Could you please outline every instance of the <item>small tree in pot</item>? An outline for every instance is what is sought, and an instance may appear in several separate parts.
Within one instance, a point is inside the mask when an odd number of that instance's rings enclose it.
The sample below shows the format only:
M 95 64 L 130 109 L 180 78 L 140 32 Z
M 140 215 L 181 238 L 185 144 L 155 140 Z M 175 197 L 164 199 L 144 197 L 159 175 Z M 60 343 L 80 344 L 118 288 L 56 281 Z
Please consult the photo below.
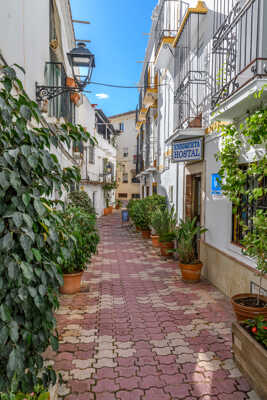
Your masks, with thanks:
M 201 270 L 203 265 L 199 260 L 197 254 L 197 238 L 202 234 L 207 231 L 207 229 L 198 225 L 197 224 L 197 216 L 192 219 L 180 220 L 179 226 L 176 232 L 177 247 L 175 250 L 178 256 L 179 260 L 179 264 L 181 271 L 183 280 L 190 282 L 199 282 L 201 274 Z
M 236 219 L 240 225 L 242 236 L 241 244 L 243 253 L 255 260 L 260 277 L 259 291 L 257 295 L 246 293 L 237 295 L 232 298 L 232 303 L 238 320 L 244 320 L 248 318 L 253 318 L 262 314 L 267 318 L 267 298 L 260 295 L 261 285 L 263 275 L 267 273 L 267 242 L 266 238 L 267 232 L 267 220 L 266 199 L 267 194 L 266 181 L 267 160 L 266 151 L 267 110 L 259 110 L 247 118 L 244 124 L 237 127 L 233 124 L 223 127 L 221 148 L 217 155 L 217 160 L 221 162 L 221 167 L 219 171 L 223 193 L 229 198 L 233 205 L 233 214 L 236 215 Z M 241 164 L 242 155 L 250 153 L 255 154 L 253 160 L 245 166 Z M 251 215 L 245 223 L 242 216 L 250 214 L 250 210 L 254 210 Z M 260 92 L 256 95 L 260 98 Z
M 151 223 L 159 237 L 159 244 L 161 255 L 165 256 L 169 256 L 172 252 L 168 251 L 174 247 L 173 241 L 175 237 L 175 232 L 177 221 L 177 215 L 175 211 L 173 206 L 171 209 L 165 208 L 158 209 L 152 214 Z

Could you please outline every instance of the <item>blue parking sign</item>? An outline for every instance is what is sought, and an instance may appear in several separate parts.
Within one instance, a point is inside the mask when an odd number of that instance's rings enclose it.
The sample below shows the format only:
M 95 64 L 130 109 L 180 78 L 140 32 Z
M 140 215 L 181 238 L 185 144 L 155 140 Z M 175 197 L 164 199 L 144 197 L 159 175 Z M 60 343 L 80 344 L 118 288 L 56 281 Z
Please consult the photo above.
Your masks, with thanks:
M 217 172 L 216 174 L 212 174 L 212 179 L 211 190 L 211 194 L 215 194 L 220 195 L 222 194 L 221 183 L 221 178 L 219 174 Z

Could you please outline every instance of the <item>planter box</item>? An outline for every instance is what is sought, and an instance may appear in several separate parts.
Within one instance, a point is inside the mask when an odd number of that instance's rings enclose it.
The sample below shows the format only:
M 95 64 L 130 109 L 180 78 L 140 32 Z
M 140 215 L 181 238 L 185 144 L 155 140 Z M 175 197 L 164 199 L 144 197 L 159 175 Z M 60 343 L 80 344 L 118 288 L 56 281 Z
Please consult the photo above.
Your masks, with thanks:
M 233 346 L 234 360 L 239 368 L 242 372 L 247 378 L 250 383 L 259 396 L 263 399 L 267 399 L 267 351 L 251 336 L 248 333 L 244 328 L 237 323 L 233 323 L 232 328 Z

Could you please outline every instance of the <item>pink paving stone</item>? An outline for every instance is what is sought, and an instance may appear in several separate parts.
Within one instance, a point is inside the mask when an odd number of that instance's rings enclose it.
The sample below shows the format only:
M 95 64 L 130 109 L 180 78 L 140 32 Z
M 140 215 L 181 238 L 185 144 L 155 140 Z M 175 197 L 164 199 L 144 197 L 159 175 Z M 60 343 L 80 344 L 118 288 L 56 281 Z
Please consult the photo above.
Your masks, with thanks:
M 117 377 L 118 375 L 118 373 L 114 371 L 114 369 L 113 368 L 103 367 L 104 368 L 97 369 L 97 371 L 95 375 L 94 374 L 94 379 L 101 379 L 106 378 L 113 379 Z
M 172 364 L 176 362 L 176 358 L 178 358 L 174 355 L 167 355 L 165 356 L 156 356 L 156 357 L 160 364 Z
M 160 375 L 156 376 L 152 375 L 154 376 L 149 376 L 143 377 L 141 382 L 140 387 L 143 389 L 147 389 L 153 387 L 157 387 L 159 388 L 164 386 L 163 382 L 160 377 Z
M 73 380 L 68 382 L 68 386 L 70 386 L 72 390 L 72 393 L 79 393 L 90 392 L 90 388 L 93 381 L 91 380 Z
M 214 387 L 216 387 L 217 392 L 220 393 L 224 393 L 229 394 L 235 392 L 236 388 L 235 387 L 235 381 L 232 379 L 227 379 L 223 380 L 219 380 L 214 383 Z
M 145 391 L 145 395 L 144 399 L 147 400 L 170 400 L 170 396 L 163 391 L 162 389 L 152 388 L 150 389 Z
M 158 363 L 155 359 L 154 357 L 139 357 L 137 360 L 136 364 L 139 366 L 153 365 L 157 365 Z
M 134 390 L 130 392 L 128 391 L 120 391 L 116 393 L 116 397 L 120 400 L 141 400 L 142 396 L 144 396 L 144 391 L 137 389 Z
M 87 360 L 92 358 L 94 353 L 96 352 L 94 351 L 77 351 L 76 353 L 75 351 L 74 358 L 77 359 Z
M 59 352 L 75 352 L 77 348 L 78 347 L 72 344 L 60 344 L 59 347 Z
M 137 368 L 135 367 L 117 367 L 115 370 L 118 376 L 121 377 L 128 377 L 135 376 L 137 372 Z
M 130 390 L 141 387 L 140 386 L 140 378 L 138 377 L 131 377 L 129 378 L 121 377 L 116 379 L 116 383 L 118 383 L 120 387 L 120 389 Z
M 243 400 L 247 399 L 247 397 L 245 393 L 238 392 L 234 392 L 230 394 L 221 394 L 218 396 L 218 400 Z
M 135 357 L 120 357 L 116 358 L 116 362 L 120 365 L 119 366 L 125 367 L 134 366 L 136 362 L 136 361 Z
M 159 364 L 159 366 L 158 367 L 161 372 L 161 373 L 170 375 L 177 374 L 178 372 L 178 365 L 176 364 Z
M 74 357 L 73 353 L 63 352 L 61 353 L 60 353 L 54 358 L 58 361 L 63 360 L 73 360 Z
M 252 389 L 251 388 L 249 384 L 244 377 L 239 377 L 241 378 L 236 378 L 237 386 L 237 388 L 241 391 L 248 392 Z
M 114 392 L 118 390 L 119 388 L 120 387 L 116 384 L 115 383 L 113 379 L 108 379 L 104 378 L 106 379 L 101 379 L 97 381 L 96 386 L 93 387 L 92 391 L 97 393 L 98 392 Z
M 212 387 L 212 382 L 208 383 L 200 382 L 192 385 L 193 387 L 192 394 L 195 396 L 199 397 L 205 395 L 216 395 L 221 392 L 215 387 Z
M 155 368 L 157 367 L 148 365 L 146 366 L 140 367 L 139 372 L 138 370 L 138 375 L 143 377 L 149 375 L 158 375 L 159 373 L 159 371 Z
M 85 393 L 83 394 L 78 395 L 76 394 L 72 394 L 64 398 L 64 400 L 94 400 L 94 394 L 92 393 Z
M 185 376 L 182 374 L 176 374 L 172 375 L 160 375 L 161 380 L 167 385 L 179 385 L 185 381 Z
M 115 400 L 115 394 L 113 393 L 96 393 L 95 395 L 96 400 Z
M 171 394 L 172 397 L 180 399 L 183 399 L 191 394 L 190 393 L 191 386 L 187 384 L 181 384 L 177 386 L 171 385 L 169 385 L 165 387 L 165 391 Z

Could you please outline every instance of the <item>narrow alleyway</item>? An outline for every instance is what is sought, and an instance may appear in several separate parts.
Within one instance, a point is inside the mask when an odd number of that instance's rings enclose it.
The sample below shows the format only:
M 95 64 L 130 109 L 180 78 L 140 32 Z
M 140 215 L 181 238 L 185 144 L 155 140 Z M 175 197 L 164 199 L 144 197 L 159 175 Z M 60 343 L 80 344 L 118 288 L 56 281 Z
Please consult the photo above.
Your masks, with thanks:
M 99 254 L 95 256 L 84 277 L 82 292 L 74 296 L 62 296 L 60 309 L 57 317 L 61 343 L 59 355 L 48 354 L 57 371 L 61 371 L 65 383 L 60 389 L 60 395 L 67 400 L 173 400 L 178 399 L 197 400 L 231 400 L 258 399 L 233 363 L 231 351 L 231 323 L 233 319 L 230 302 L 215 288 L 205 281 L 195 285 L 185 284 L 180 279 L 177 262 L 164 260 L 158 255 L 158 251 L 153 249 L 149 240 L 143 240 L 140 235 L 121 225 L 119 212 L 100 220 L 101 243 L 99 247 Z

